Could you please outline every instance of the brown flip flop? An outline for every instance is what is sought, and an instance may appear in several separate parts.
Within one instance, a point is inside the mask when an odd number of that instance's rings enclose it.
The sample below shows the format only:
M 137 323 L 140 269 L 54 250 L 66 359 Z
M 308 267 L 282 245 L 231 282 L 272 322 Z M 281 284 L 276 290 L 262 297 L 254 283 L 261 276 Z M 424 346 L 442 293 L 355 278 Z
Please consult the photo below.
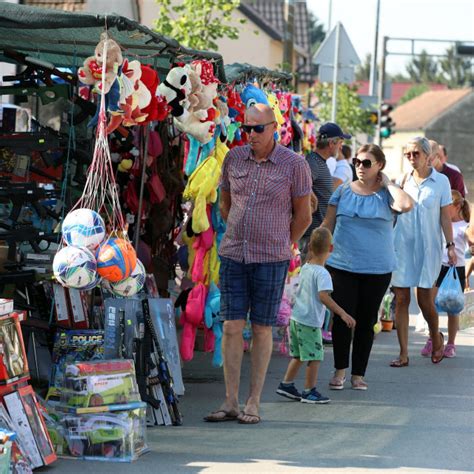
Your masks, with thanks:
M 203 420 L 207 422 L 218 422 L 233 421 L 237 420 L 238 414 L 234 412 L 230 411 L 222 410 L 217 410 L 204 417 Z M 217 416 L 220 414 L 224 414 L 224 416 Z
M 403 361 L 399 358 L 396 359 L 391 361 L 390 363 L 390 367 L 398 368 L 405 367 L 409 366 L 409 359 L 408 356 L 406 361 Z
M 245 416 L 250 417 L 253 419 L 249 421 L 246 421 L 241 418 L 238 418 L 238 423 L 241 424 L 257 424 L 261 421 L 261 417 L 260 416 L 244 412 L 242 412 L 241 411 L 240 416 Z

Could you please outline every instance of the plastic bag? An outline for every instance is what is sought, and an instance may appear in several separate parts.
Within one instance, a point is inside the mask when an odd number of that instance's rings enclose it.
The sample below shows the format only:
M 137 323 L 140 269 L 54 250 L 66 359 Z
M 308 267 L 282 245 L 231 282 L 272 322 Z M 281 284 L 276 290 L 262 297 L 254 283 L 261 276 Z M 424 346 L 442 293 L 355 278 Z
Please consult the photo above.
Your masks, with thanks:
M 443 280 L 439 288 L 435 302 L 438 312 L 445 312 L 451 315 L 457 315 L 464 309 L 464 295 L 456 268 L 453 266 L 450 267 Z

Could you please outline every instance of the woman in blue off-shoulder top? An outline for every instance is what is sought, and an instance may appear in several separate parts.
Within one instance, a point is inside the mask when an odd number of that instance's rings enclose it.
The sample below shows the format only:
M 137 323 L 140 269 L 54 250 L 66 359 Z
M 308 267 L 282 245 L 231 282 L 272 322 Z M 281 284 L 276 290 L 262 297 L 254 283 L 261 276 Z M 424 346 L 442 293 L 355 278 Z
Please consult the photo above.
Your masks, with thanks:
M 373 342 L 374 333 L 373 328 L 377 320 L 378 310 L 391 279 L 391 274 L 395 267 L 395 258 L 393 236 L 393 211 L 400 213 L 411 211 L 414 201 L 398 186 L 392 183 L 382 171 L 386 162 L 384 152 L 376 145 L 364 145 L 358 150 L 354 163 L 359 180 L 337 188 L 330 200 L 326 218 L 322 225 L 328 228 L 334 235 L 334 250 L 327 262 L 327 268 L 332 276 L 334 289 L 333 298 L 343 309 L 355 318 L 356 324 L 352 345 L 352 361 L 351 380 L 352 388 L 358 390 L 366 390 L 368 386 L 364 377 Z M 332 331 L 335 368 L 335 373 L 329 385 L 331 389 L 339 390 L 344 388 L 345 372 L 349 365 L 352 333 L 339 317 L 335 314 Z

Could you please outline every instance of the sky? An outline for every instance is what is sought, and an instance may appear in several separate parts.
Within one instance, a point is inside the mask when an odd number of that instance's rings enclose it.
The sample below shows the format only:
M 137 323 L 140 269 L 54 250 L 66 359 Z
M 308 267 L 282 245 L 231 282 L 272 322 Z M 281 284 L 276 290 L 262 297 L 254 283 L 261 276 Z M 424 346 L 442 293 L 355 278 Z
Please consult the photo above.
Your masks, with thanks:
M 443 40 L 474 41 L 474 0 L 380 0 L 379 55 L 383 36 L 403 38 L 436 39 Z M 336 22 L 340 21 L 346 30 L 362 62 L 367 53 L 371 53 L 374 46 L 375 25 L 377 0 L 307 0 L 308 8 L 314 13 L 327 29 L 329 18 L 329 6 L 332 2 L 331 28 L 335 26 Z M 388 73 L 405 72 L 405 66 L 410 58 L 406 56 L 400 56 L 388 55 L 386 66 Z M 417 43 L 415 53 L 425 49 L 432 54 L 442 54 L 450 43 Z M 411 52 L 411 42 L 401 42 L 390 40 L 387 48 L 389 52 Z

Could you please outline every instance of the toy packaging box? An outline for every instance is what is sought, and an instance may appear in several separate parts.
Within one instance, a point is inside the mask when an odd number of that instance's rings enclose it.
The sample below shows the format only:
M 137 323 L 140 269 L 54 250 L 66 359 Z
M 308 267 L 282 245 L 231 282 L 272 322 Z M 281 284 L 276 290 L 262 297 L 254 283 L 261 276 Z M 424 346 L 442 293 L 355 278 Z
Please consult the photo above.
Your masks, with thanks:
M 13 300 L 11 299 L 6 299 L 0 298 L 0 316 L 7 315 L 12 312 L 13 312 Z
M 31 474 L 32 470 L 32 466 L 26 454 L 26 448 L 23 441 L 14 431 L 14 425 L 4 405 L 0 402 L 0 426 L 2 429 L 0 432 L 4 432 L 4 429 L 7 429 L 9 434 L 8 439 L 12 442 L 11 447 L 11 473 Z M 14 432 L 13 436 L 9 435 Z
M 76 362 L 80 362 L 94 360 L 102 360 L 104 357 L 104 331 L 100 330 L 63 330 L 56 333 L 53 351 L 51 376 L 50 381 L 50 387 L 48 391 L 47 400 L 51 402 L 59 402 L 61 388 L 64 383 L 64 372 L 67 365 Z
M 17 313 L 12 313 L 8 315 L 0 316 L 0 385 L 6 385 L 29 377 L 29 372 L 27 359 L 19 319 Z
M 56 460 L 56 456 L 43 418 L 34 392 L 32 386 L 26 386 L 16 391 L 4 396 L 4 402 L 10 416 L 12 427 L 22 441 L 23 450 L 30 463 L 32 468 L 35 468 L 50 464 Z
M 47 417 L 48 428 L 58 455 L 89 460 L 97 460 L 121 462 L 130 462 L 136 459 L 142 454 L 148 451 L 146 436 L 146 403 L 138 402 L 135 409 L 103 413 L 73 414 L 56 412 Z
M 136 380 L 134 364 L 133 360 L 111 360 L 107 361 L 98 361 L 82 362 L 71 364 L 66 367 L 63 387 L 61 391 L 60 408 L 82 408 L 118 404 L 124 404 L 141 401 L 138 386 Z

